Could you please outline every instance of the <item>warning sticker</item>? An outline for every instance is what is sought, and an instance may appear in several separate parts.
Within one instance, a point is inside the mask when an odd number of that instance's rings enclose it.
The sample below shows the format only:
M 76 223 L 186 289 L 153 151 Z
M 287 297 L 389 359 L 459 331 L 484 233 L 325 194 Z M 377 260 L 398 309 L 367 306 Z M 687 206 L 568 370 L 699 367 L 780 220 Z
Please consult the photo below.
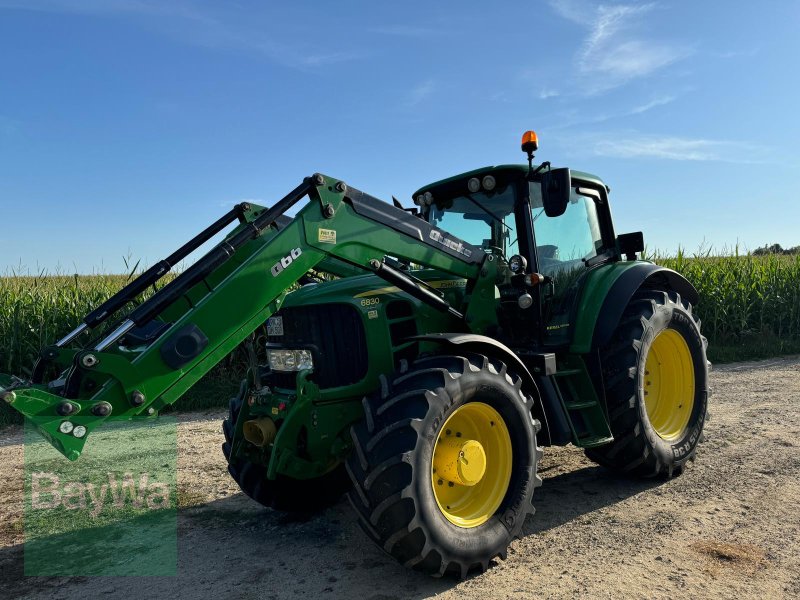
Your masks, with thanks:
M 336 230 L 320 228 L 318 230 L 318 241 L 321 243 L 327 243 L 336 244 Z

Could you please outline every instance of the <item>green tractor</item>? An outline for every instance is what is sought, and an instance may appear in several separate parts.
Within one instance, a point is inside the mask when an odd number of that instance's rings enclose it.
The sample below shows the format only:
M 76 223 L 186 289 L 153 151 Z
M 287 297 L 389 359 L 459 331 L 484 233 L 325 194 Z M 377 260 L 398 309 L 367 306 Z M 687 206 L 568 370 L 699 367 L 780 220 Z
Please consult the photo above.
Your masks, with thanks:
M 252 351 L 249 371 L 224 420 L 224 451 L 230 473 L 245 493 L 264 506 L 287 511 L 317 511 L 347 494 L 365 534 L 399 562 L 429 574 L 465 576 L 505 553 L 532 511 L 542 446 L 575 444 L 594 462 L 635 477 L 669 477 L 680 473 L 695 453 L 706 417 L 708 389 L 706 342 L 692 308 L 699 298 L 694 287 L 676 272 L 636 258 L 643 249 L 642 233 L 616 235 L 609 207 L 608 188 L 597 176 L 532 162 L 538 143 L 534 132 L 525 133 L 522 146 L 528 164 L 481 168 L 427 185 L 414 194 L 414 208 L 384 203 L 331 177 L 315 174 L 270 208 L 241 203 L 170 256 L 153 266 L 91 313 L 70 334 L 42 350 L 29 380 L 0 374 L 0 397 L 20 412 L 69 460 L 77 459 L 90 432 L 107 420 L 155 416 L 257 330 L 265 332 L 266 354 L 261 362 Z M 195 249 L 238 221 L 220 244 L 141 303 L 131 303 Z M 283 213 L 307 197 L 306 205 L 291 219 Z

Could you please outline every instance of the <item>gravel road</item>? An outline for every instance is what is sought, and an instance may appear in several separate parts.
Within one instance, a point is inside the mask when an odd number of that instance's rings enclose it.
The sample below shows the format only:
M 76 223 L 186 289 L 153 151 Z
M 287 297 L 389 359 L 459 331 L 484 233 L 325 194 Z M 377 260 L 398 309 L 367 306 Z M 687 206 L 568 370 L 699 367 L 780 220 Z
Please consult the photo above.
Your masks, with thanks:
M 800 597 L 800 358 L 725 365 L 713 370 L 709 423 L 696 460 L 683 475 L 670 481 L 633 481 L 616 477 L 591 463 L 575 447 L 546 449 L 541 471 L 545 482 L 533 499 L 538 512 L 525 523 L 524 536 L 511 546 L 507 560 L 496 562 L 488 572 L 462 582 L 430 578 L 404 569 L 365 539 L 346 501 L 306 521 L 267 511 L 242 495 L 228 477 L 220 450 L 222 412 L 182 416 L 178 431 L 178 577 L 96 577 L 50 578 L 22 576 L 22 434 L 18 427 L 0 430 L 0 572 L 0 598 L 85 598 L 108 597 L 167 598 L 352 598 L 382 600 L 413 598 L 665 598 Z

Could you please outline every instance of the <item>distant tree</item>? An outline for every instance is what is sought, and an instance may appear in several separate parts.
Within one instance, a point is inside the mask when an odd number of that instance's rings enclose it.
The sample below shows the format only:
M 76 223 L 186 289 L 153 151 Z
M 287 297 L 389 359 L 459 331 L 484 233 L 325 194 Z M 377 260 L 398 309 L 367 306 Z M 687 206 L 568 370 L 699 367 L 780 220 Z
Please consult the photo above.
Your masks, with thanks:
M 781 244 L 777 244 L 767 245 L 757 248 L 753 251 L 753 255 L 759 256 L 773 254 L 784 254 L 783 248 L 779 245 Z
M 776 244 L 766 245 L 757 248 L 753 251 L 753 255 L 760 256 L 773 254 L 790 255 L 795 255 L 800 254 L 800 245 L 785 249 L 779 244 L 775 243 Z

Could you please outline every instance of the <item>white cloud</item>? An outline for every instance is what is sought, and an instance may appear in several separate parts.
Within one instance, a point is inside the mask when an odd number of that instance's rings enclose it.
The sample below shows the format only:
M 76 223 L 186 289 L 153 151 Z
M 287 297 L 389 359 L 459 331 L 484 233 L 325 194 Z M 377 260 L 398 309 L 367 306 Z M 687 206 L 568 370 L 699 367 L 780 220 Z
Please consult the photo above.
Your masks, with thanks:
M 627 159 L 647 158 L 686 161 L 712 161 L 754 164 L 759 163 L 757 155 L 762 154 L 764 149 L 747 146 L 753 150 L 748 157 L 741 157 L 742 142 L 671 136 L 663 136 L 643 134 L 628 134 L 624 135 L 604 134 L 587 138 L 587 146 L 593 155 Z
M 752 57 L 756 56 L 759 52 L 759 48 L 753 46 L 753 48 L 742 50 L 727 51 L 717 52 L 712 55 L 716 57 L 724 59 L 745 58 Z
M 587 29 L 586 36 L 576 56 L 576 68 L 579 84 L 585 94 L 592 95 L 618 87 L 633 79 L 647 76 L 689 56 L 693 52 L 689 46 L 651 39 L 644 39 L 640 33 L 641 19 L 657 7 L 655 3 L 639 4 L 591 5 L 585 2 L 551 2 L 551 7 L 561 16 Z
M 654 99 L 644 104 L 632 108 L 627 114 L 632 115 L 641 114 L 654 108 L 668 104 L 675 100 L 675 96 L 663 96 Z
M 542 88 L 538 95 L 539 99 L 544 100 L 551 98 L 556 97 L 560 95 L 559 91 L 551 88 Z
M 223 3 L 202 5 L 194 0 L 172 0 L 168 2 L 161 0 L 0 0 L 0 9 L 10 9 L 57 13 L 64 13 L 112 18 L 136 19 L 141 25 L 188 44 L 209 48 L 223 48 L 260 55 L 278 64 L 302 70 L 361 58 L 362 54 L 335 49 L 316 47 L 307 42 L 281 39 L 280 30 L 268 31 L 249 23 L 255 20 L 234 3 Z
M 431 96 L 435 91 L 437 86 L 434 81 L 429 79 L 418 84 L 410 90 L 405 105 L 408 108 L 415 107 Z

